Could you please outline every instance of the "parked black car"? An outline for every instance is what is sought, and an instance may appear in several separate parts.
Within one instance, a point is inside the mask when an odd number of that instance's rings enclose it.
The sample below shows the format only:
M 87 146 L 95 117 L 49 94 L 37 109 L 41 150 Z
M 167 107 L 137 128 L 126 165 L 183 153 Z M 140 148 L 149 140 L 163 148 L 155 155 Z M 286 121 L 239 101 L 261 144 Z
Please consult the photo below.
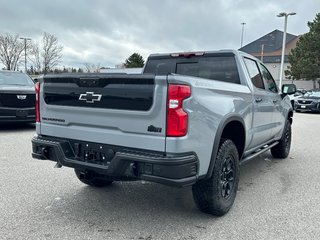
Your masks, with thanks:
M 35 94 L 34 81 L 26 74 L 20 72 L 8 71 L 0 71 L 0 122 L 35 122 Z
M 298 99 L 299 98 L 303 96 L 307 91 L 305 90 L 301 90 L 298 89 L 297 88 L 296 93 L 289 95 L 287 96 L 289 96 L 292 107 L 295 108 L 295 103 Z
M 304 95 L 297 99 L 295 101 L 294 105 L 296 112 L 304 111 L 315 112 L 320 112 L 320 90 L 311 90 L 307 92 Z

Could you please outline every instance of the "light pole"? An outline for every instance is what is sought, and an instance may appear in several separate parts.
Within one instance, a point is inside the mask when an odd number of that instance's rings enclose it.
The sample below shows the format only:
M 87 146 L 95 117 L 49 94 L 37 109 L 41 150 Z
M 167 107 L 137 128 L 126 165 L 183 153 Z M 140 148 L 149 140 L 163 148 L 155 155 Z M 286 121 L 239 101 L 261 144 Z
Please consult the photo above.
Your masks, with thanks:
M 25 71 L 27 74 L 27 60 L 26 55 L 27 57 L 26 51 L 27 45 L 27 41 L 31 41 L 31 38 L 26 38 L 22 37 L 19 39 L 24 40 L 24 44 L 25 58 Z
M 264 59 L 264 54 L 265 50 L 264 52 L 265 46 L 270 47 L 274 46 L 272 45 L 274 44 L 268 44 L 262 43 L 261 46 L 261 55 L 260 53 L 261 57 L 261 59 L 260 59 L 262 63 Z
M 287 24 L 287 20 L 288 16 L 292 15 L 296 15 L 296 13 L 294 12 L 288 13 L 282 12 L 277 15 L 277 17 L 285 17 L 284 25 L 283 42 L 282 47 L 281 62 L 280 66 L 279 83 L 279 88 L 281 92 L 282 86 L 283 68 L 284 62 L 285 49 L 286 41 L 286 36 Z
M 261 62 L 263 62 L 264 48 L 265 44 L 261 44 Z
M 243 45 L 243 41 L 244 31 L 244 27 L 246 23 L 244 22 L 241 23 L 242 27 L 241 40 L 241 48 Z

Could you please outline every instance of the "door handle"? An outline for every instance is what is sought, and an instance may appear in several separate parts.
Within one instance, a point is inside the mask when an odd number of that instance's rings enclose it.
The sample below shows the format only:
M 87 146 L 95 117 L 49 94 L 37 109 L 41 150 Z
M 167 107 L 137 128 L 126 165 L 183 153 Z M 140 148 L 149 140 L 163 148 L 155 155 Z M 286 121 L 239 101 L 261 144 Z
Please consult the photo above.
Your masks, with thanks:
M 262 100 L 263 99 L 259 97 L 254 100 L 257 102 L 261 102 Z
M 273 103 L 275 103 L 279 101 L 277 99 L 273 99 Z

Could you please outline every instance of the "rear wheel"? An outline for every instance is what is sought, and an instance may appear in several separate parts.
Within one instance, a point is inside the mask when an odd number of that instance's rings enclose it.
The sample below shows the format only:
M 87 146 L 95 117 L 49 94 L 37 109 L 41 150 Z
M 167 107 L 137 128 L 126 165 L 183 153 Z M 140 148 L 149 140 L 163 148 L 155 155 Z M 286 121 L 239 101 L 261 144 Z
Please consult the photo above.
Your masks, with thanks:
M 218 216 L 221 216 L 225 214 L 229 211 L 233 204 L 236 196 L 238 186 L 239 178 L 239 158 L 238 151 L 234 143 L 229 139 L 222 139 L 220 145 L 215 161 L 212 177 L 208 179 L 198 181 L 192 188 L 193 193 L 193 197 L 197 206 L 201 211 Z
M 93 173 L 95 172 L 90 172 L 77 169 L 74 169 L 77 177 L 82 183 L 92 186 L 97 187 L 103 187 L 108 186 L 112 184 L 113 180 L 102 177 L 97 174 Z
M 285 158 L 289 155 L 291 144 L 291 139 L 292 135 L 291 130 L 291 124 L 289 120 L 286 120 L 285 128 L 282 136 L 280 140 L 279 139 L 279 144 L 278 144 L 272 148 L 271 149 L 271 153 L 273 157 L 278 158 Z

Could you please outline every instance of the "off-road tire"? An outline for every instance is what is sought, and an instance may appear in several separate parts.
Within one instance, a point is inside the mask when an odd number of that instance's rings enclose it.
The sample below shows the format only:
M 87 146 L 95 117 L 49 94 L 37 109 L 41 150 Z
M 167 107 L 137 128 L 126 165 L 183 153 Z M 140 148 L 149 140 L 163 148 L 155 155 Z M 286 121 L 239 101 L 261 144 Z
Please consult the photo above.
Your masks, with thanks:
M 233 204 L 235 199 L 238 187 L 239 177 L 239 156 L 237 148 L 231 139 L 222 139 L 221 141 L 215 161 L 214 167 L 211 178 L 199 181 L 192 186 L 193 197 L 196 204 L 199 209 L 204 212 L 210 214 L 217 216 L 221 216 L 225 214 L 229 211 Z
M 97 177 L 99 176 L 92 172 L 91 172 L 87 174 L 87 178 L 86 179 L 80 178 L 80 174 L 81 170 L 77 169 L 74 169 L 75 173 L 77 177 L 82 183 L 95 187 L 104 187 L 108 186 L 112 184 L 113 180 L 101 177 Z
M 286 120 L 285 127 L 281 139 L 280 139 L 278 144 L 272 148 L 271 149 L 271 153 L 274 158 L 279 158 L 283 159 L 288 157 L 290 151 L 292 134 L 291 128 L 291 124 L 289 120 Z

